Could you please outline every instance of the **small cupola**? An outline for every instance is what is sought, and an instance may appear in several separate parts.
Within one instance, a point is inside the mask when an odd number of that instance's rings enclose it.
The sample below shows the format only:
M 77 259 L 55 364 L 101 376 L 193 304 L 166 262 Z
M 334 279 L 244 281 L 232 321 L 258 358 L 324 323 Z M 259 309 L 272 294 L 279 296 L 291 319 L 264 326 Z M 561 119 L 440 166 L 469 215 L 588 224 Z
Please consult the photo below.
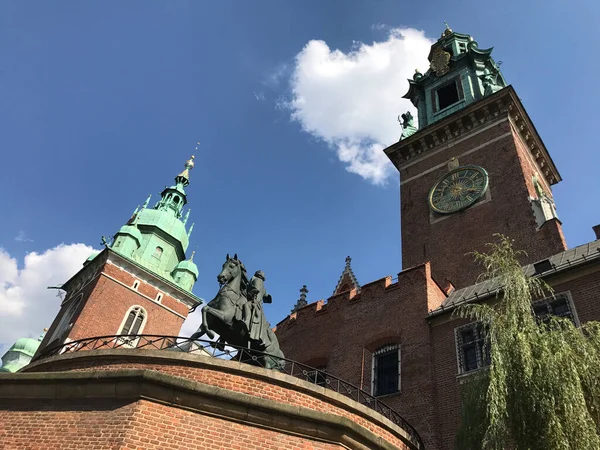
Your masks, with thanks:
M 135 224 L 127 224 L 120 228 L 118 232 L 114 235 L 114 240 L 111 246 L 113 250 L 114 250 L 129 258 L 133 258 L 134 254 L 140 247 L 142 240 L 142 234 Z
M 478 48 L 478 44 L 472 36 L 455 32 L 447 25 L 437 42 L 432 45 L 428 58 L 430 66 L 426 73 L 422 73 L 417 70 L 413 77 L 409 82 L 409 90 L 403 98 L 409 98 L 418 111 L 418 127 L 421 129 L 446 117 L 487 95 L 491 95 L 507 85 L 499 69 L 499 64 L 495 63 L 491 56 L 493 48 L 483 50 Z
M 186 290 L 191 291 L 194 285 L 198 278 L 199 272 L 197 267 L 193 260 L 195 252 L 192 252 L 190 258 L 179 262 L 173 271 L 171 275 L 175 283 Z

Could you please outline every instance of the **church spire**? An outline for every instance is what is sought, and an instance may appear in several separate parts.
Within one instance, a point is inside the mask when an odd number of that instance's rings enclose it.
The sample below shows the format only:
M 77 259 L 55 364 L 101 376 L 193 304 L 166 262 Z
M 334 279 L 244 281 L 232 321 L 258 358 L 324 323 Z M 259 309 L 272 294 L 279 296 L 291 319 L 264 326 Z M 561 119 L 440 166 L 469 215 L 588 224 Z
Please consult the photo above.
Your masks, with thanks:
M 165 211 L 169 211 L 175 214 L 176 218 L 181 218 L 183 206 L 187 203 L 186 193 L 184 188 L 189 185 L 189 172 L 194 166 L 194 155 L 192 155 L 190 159 L 185 162 L 184 170 L 175 177 L 175 185 L 168 188 L 165 188 L 161 194 L 161 199 L 157 204 L 154 209 Z
M 185 169 L 179 174 L 176 176 L 175 180 L 178 185 L 180 184 L 184 186 L 185 187 L 189 185 L 189 170 L 193 169 L 194 165 L 194 160 L 195 156 L 193 154 L 190 159 L 186 161 L 185 165 Z

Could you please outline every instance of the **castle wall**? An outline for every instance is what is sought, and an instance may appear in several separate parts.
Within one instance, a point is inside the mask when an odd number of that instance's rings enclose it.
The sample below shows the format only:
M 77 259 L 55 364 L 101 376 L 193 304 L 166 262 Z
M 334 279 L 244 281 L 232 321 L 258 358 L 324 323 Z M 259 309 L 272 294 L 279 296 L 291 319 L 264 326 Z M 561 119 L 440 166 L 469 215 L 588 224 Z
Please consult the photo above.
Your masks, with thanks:
M 399 344 L 401 353 L 401 392 L 381 397 L 382 401 L 397 411 L 417 429 L 427 449 L 436 448 L 436 419 L 434 414 L 430 335 L 426 316 L 430 309 L 437 308 L 446 297 L 431 276 L 429 263 L 405 271 L 400 274 L 397 283 L 392 283 L 390 277 L 362 286 L 359 295 L 352 291 L 329 298 L 327 303 L 319 302 L 306 306 L 276 326 L 276 333 L 286 357 L 315 367 L 324 367 L 327 372 L 340 377 L 371 393 L 372 355 L 377 349 L 389 344 Z

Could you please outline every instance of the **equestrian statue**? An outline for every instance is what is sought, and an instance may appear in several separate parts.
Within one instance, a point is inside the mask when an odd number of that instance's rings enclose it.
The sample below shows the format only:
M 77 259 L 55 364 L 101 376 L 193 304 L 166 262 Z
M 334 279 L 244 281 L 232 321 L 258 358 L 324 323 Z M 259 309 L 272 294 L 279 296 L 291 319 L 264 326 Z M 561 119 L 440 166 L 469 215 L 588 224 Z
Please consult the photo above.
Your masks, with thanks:
M 238 357 L 244 361 L 244 355 L 251 357 L 245 362 L 254 362 L 252 356 L 256 356 L 255 362 L 266 368 L 280 368 L 283 362 L 278 358 L 283 358 L 283 354 L 279 347 L 279 343 L 264 314 L 263 303 L 271 303 L 272 299 L 264 287 L 265 275 L 260 269 L 248 280 L 245 267 L 235 254 L 232 259 L 228 254 L 217 279 L 220 287 L 216 297 L 201 309 L 202 317 L 202 323 L 198 330 L 190 338 L 197 339 L 205 335 L 210 339 L 214 338 L 216 333 L 220 336 L 217 342 L 218 348 L 224 348 L 226 344 L 242 347 L 249 350 L 238 352 Z

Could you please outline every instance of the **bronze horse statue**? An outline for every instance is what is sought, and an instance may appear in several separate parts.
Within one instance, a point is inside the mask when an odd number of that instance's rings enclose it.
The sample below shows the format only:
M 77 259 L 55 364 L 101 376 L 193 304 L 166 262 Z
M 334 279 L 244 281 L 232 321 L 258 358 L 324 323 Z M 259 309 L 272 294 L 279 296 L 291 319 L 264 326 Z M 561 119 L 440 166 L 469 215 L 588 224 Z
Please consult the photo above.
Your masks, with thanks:
M 243 358 L 244 353 L 252 355 L 252 351 L 263 352 L 276 358 L 272 358 L 257 354 L 259 364 L 267 368 L 279 368 L 283 362 L 277 358 L 284 358 L 277 339 L 264 316 L 262 309 L 262 298 L 253 298 L 254 290 L 249 289 L 249 283 L 243 263 L 238 258 L 236 253 L 232 259 L 228 254 L 217 279 L 220 287 L 216 297 L 201 309 L 202 317 L 202 323 L 198 330 L 192 335 L 190 339 L 198 339 L 206 334 L 209 339 L 214 339 L 215 333 L 219 335 L 218 345 L 223 348 L 225 343 L 249 349 L 247 352 L 239 352 L 239 357 Z M 250 333 L 248 317 L 245 317 L 250 310 L 262 315 L 259 331 L 255 329 Z M 259 306 L 256 302 L 261 302 Z

